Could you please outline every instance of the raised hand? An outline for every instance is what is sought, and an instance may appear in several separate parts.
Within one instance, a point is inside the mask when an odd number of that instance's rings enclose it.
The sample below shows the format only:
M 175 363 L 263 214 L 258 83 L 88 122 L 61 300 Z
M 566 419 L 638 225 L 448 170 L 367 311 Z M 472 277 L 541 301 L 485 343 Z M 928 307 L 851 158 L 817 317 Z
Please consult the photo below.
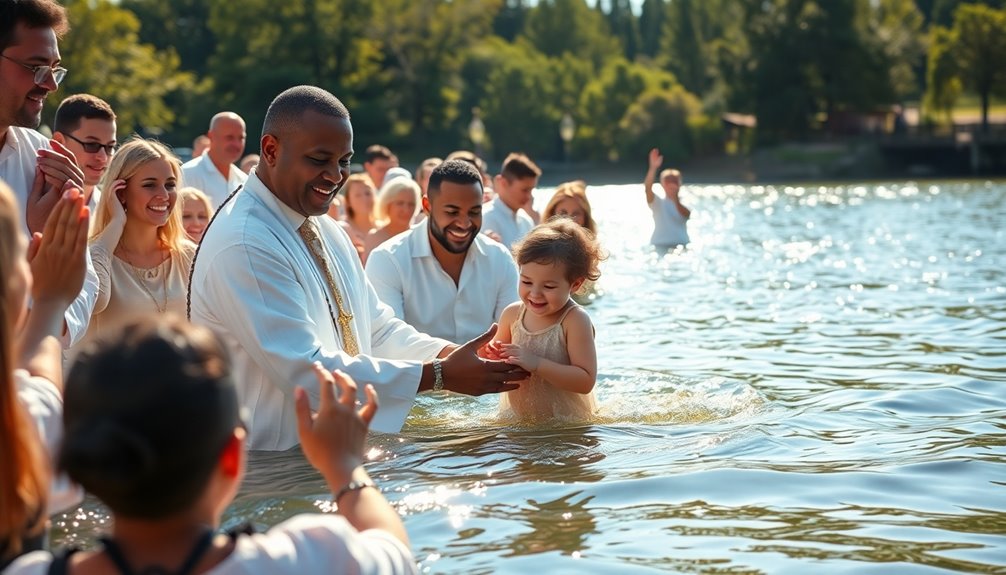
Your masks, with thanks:
M 60 197 L 65 184 L 69 182 L 79 188 L 83 188 L 83 173 L 77 165 L 74 154 L 54 140 L 49 140 L 54 149 L 42 149 L 37 152 L 38 156 L 33 184 L 27 199 L 25 219 L 30 233 L 42 232 L 49 216 Z
M 313 367 L 320 389 L 320 404 L 316 414 L 312 414 L 310 402 L 306 391 L 300 387 L 295 388 L 295 403 L 301 447 L 307 459 L 326 479 L 332 486 L 343 485 L 349 482 L 354 470 L 364 463 L 365 440 L 372 420 L 378 409 L 377 393 L 371 384 L 365 387 L 367 402 L 362 408 L 356 410 L 357 385 L 353 379 L 340 371 L 330 372 L 316 362 Z M 334 392 L 337 386 L 339 395 Z
M 469 395 L 482 395 L 488 393 L 497 393 L 515 390 L 520 386 L 511 382 L 525 380 L 530 375 L 523 368 L 500 361 L 482 359 L 478 354 L 479 350 L 486 348 L 496 332 L 498 326 L 494 323 L 487 332 L 456 349 L 447 356 L 443 363 L 444 387 L 448 390 Z
M 66 307 L 78 296 L 82 288 L 86 271 L 86 261 L 87 237 L 89 225 L 89 209 L 85 206 L 83 193 L 68 181 L 58 202 L 54 206 L 42 232 L 33 234 L 27 254 L 33 277 L 32 298 L 37 303 L 55 301 Z
M 648 162 L 649 170 L 654 171 L 660 168 L 663 163 L 663 156 L 660 154 L 659 149 L 655 148 L 649 152 Z

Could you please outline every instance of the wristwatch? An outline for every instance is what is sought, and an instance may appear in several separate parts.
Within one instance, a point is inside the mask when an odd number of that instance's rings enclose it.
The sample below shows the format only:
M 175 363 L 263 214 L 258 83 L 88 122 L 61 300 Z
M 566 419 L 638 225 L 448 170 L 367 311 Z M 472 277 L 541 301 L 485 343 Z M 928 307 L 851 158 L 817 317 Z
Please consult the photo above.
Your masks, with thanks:
M 433 360 L 432 364 L 434 375 L 433 391 L 436 392 L 442 391 L 444 386 L 442 359 L 438 358 Z

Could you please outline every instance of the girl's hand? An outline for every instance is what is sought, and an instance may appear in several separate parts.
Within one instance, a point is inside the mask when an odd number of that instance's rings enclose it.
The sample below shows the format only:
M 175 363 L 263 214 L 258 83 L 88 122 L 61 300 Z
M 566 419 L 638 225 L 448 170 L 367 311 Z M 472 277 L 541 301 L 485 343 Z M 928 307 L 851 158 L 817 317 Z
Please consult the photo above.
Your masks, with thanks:
M 110 222 L 110 227 L 114 224 L 118 224 L 118 228 L 124 226 L 126 219 L 126 203 L 124 198 L 120 197 L 120 193 L 124 192 L 127 184 L 126 180 L 122 179 L 118 179 L 113 182 L 111 189 L 107 191 L 103 191 L 103 193 L 109 193 L 114 195 L 116 199 L 111 202 L 111 210 L 112 218 Z
M 479 349 L 477 353 L 480 358 L 496 361 L 504 359 L 502 349 L 502 343 L 498 340 L 491 340 Z
M 527 371 L 532 373 L 536 372 L 539 366 L 541 359 L 540 357 L 528 351 L 517 344 L 507 343 L 509 344 L 501 344 L 501 349 L 503 358 L 507 363 L 519 366 Z
M 656 171 L 663 163 L 663 157 L 657 148 L 655 148 L 650 151 L 648 161 L 650 171 Z
M 84 194 L 71 181 L 63 185 L 62 195 L 47 220 L 42 233 L 36 232 L 31 238 L 27 255 L 33 277 L 32 297 L 35 302 L 55 301 L 67 307 L 81 293 L 86 272 L 86 261 L 87 237 L 89 225 L 89 210 L 84 204 Z
M 332 487 L 344 485 L 350 481 L 353 471 L 364 462 L 365 441 L 370 424 L 378 408 L 377 394 L 372 385 L 366 385 L 367 403 L 361 408 L 356 410 L 357 385 L 353 379 L 340 371 L 330 372 L 322 367 L 318 362 L 313 367 L 320 389 L 320 404 L 316 413 L 312 415 L 310 401 L 306 391 L 298 386 L 295 391 L 295 401 L 301 447 L 307 459 L 326 479 Z M 338 386 L 338 397 L 334 391 Z

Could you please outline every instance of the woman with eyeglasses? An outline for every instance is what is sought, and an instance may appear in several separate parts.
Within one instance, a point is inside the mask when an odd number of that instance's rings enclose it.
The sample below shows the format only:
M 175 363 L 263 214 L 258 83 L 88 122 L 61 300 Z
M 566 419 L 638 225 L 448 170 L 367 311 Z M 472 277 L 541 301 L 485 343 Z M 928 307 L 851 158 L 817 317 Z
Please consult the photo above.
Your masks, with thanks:
M 182 208 L 177 191 L 181 186 L 180 162 L 167 148 L 153 140 L 133 138 L 117 151 L 99 184 L 102 195 L 97 207 L 91 234 L 90 252 L 99 281 L 98 297 L 87 333 L 82 341 L 71 350 L 71 357 L 87 342 L 114 332 L 136 318 L 153 313 L 184 313 L 189 270 L 196 246 L 186 235 L 181 216 Z
M 365 406 L 357 410 L 358 390 L 353 380 L 339 372 L 331 373 L 314 364 L 321 400 L 315 415 L 304 388 L 295 389 L 297 424 L 302 448 L 309 462 L 320 472 L 338 508 L 338 514 L 302 513 L 261 534 L 217 533 L 223 512 L 238 491 L 246 467 L 245 432 L 239 417 L 238 399 L 224 343 L 208 329 L 173 317 L 153 316 L 127 327 L 119 337 L 90 346 L 73 367 L 66 383 L 64 422 L 67 432 L 58 457 L 58 466 L 112 511 L 111 530 L 93 551 L 50 553 L 40 551 L 24 556 L 9 568 L 7 575 L 164 573 L 221 575 L 254 573 L 285 574 L 318 573 L 396 574 L 417 572 L 402 521 L 363 469 L 366 434 L 378 407 L 374 387 L 367 385 Z

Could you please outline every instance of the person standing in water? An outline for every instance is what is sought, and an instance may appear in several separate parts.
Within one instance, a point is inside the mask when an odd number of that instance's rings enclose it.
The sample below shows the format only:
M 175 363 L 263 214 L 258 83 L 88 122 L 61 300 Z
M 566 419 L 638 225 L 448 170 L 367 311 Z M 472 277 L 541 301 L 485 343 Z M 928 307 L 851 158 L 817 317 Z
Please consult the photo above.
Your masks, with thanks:
M 650 242 L 657 247 L 673 247 L 686 245 L 690 241 L 687 229 L 687 222 L 690 217 L 690 210 L 681 203 L 679 193 L 682 181 L 681 173 L 674 169 L 666 169 L 660 172 L 660 183 L 664 191 L 664 197 L 654 193 L 653 186 L 656 174 L 663 162 L 663 157 L 657 148 L 650 150 L 647 172 L 644 183 L 646 198 L 654 219 L 654 229 Z

